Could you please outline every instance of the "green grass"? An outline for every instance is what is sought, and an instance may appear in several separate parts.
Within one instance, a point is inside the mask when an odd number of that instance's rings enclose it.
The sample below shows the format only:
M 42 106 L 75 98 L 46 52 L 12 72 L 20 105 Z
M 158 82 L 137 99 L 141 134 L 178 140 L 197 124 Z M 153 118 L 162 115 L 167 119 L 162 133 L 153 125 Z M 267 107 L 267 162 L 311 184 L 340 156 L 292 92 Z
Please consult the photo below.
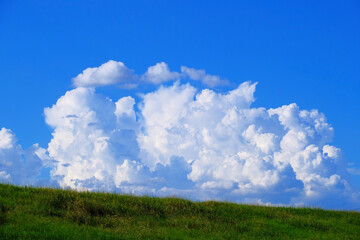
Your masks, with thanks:
M 205 202 L 195 202 L 174 198 L 139 197 L 125 195 L 102 193 L 77 192 L 73 191 L 42 188 L 18 187 L 4 184 L 0 184 L 0 239 L 144 239 L 290 239 L 360 239 L 360 212 L 332 211 L 318 209 L 256 206 L 209 201 Z

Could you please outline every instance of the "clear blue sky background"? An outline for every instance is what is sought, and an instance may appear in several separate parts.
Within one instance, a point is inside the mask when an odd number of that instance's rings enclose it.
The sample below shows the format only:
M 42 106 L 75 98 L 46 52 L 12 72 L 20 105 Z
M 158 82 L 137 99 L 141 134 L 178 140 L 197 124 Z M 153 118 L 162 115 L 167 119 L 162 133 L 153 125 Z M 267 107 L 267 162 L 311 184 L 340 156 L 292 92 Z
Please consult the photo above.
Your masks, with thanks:
M 0 126 L 14 130 L 24 149 L 36 142 L 45 148 L 51 137 L 51 129 L 44 123 L 43 108 L 50 106 L 71 87 L 71 79 L 88 67 L 96 67 L 111 59 L 123 62 L 138 73 L 145 72 L 147 67 L 161 61 L 167 62 L 170 68 L 178 71 L 181 65 L 207 70 L 211 74 L 219 75 L 230 80 L 234 85 L 249 80 L 258 82 L 255 106 L 276 107 L 295 102 L 303 109 L 318 109 L 325 114 L 329 122 L 335 129 L 334 145 L 341 148 L 349 162 L 353 162 L 360 168 L 360 34 L 360 1 L 135 1 L 0 1 Z M 106 93 L 115 99 L 127 95 L 126 91 L 114 89 Z M 360 186 L 360 175 L 354 179 Z

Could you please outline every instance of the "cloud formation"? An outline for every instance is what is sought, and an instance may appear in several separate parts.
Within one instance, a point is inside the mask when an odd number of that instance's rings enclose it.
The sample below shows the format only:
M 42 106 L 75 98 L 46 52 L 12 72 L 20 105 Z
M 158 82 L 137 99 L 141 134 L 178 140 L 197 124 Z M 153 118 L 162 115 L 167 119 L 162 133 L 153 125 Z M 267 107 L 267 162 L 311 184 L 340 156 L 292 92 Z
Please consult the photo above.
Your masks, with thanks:
M 171 86 L 160 86 L 157 90 L 143 94 L 138 102 L 130 95 L 114 101 L 97 93 L 94 87 L 78 87 L 65 93 L 53 106 L 44 110 L 46 123 L 54 129 L 47 151 L 35 145 L 25 152 L 16 142 L 15 135 L 9 130 L 3 128 L 0 132 L 0 181 L 13 181 L 19 184 L 35 183 L 42 168 L 48 168 L 50 172 L 50 180 L 62 187 L 66 188 L 123 192 L 140 194 L 175 195 L 198 200 L 213 199 L 243 202 L 319 206 L 329 208 L 359 208 L 359 192 L 350 185 L 347 163 L 340 149 L 330 145 L 333 137 L 333 128 L 328 124 L 324 115 L 316 110 L 302 110 L 294 103 L 271 109 L 251 107 L 257 83 L 244 82 L 235 89 L 226 93 L 220 93 L 210 89 L 197 89 L 188 83 L 183 84 L 176 80 Z M 181 75 L 172 73 L 165 63 L 159 63 L 151 70 L 153 82 L 157 84 Z M 182 67 L 182 72 L 195 80 L 202 80 L 207 75 L 204 71 Z
M 328 194 L 346 192 L 348 186 L 345 162 L 342 158 L 340 149 L 327 144 L 332 140 L 333 128 L 327 123 L 324 115 L 315 110 L 310 111 L 302 110 L 295 104 L 285 105 L 277 109 L 251 108 L 256 84 L 246 82 L 227 94 L 220 94 L 208 89 L 204 90 L 197 94 L 194 88 L 189 85 L 182 85 L 176 84 L 168 88 L 161 88 L 157 91 L 146 95 L 141 109 L 144 131 L 138 138 L 141 150 L 141 159 L 147 166 L 152 167 L 155 163 L 167 164 L 171 157 L 176 156 L 184 159 L 191 167 L 191 171 L 187 176 L 196 186 L 201 191 L 208 192 L 213 199 L 220 197 L 232 200 L 243 199 L 247 196 L 253 196 L 263 201 L 269 201 L 274 203 L 290 202 L 298 204 L 307 204 L 320 199 Z
M 123 98 L 115 103 L 109 99 L 96 94 L 94 88 L 78 88 L 69 91 L 57 101 L 53 108 L 45 108 L 45 122 L 54 128 L 53 138 L 49 144 L 48 151 L 51 158 L 56 159 L 57 163 L 51 173 L 52 177 L 58 181 L 62 187 L 70 187 L 76 189 L 87 189 L 94 190 L 98 189 L 109 190 L 115 188 L 115 180 L 117 172 L 117 168 L 124 164 L 124 161 L 128 159 L 132 160 L 136 159 L 137 153 L 135 114 L 133 110 L 134 100 L 130 97 Z
M 42 168 L 48 165 L 48 158 L 46 154 L 46 150 L 38 146 L 38 144 L 35 144 L 28 149 L 24 150 L 22 148 L 17 142 L 17 139 L 15 135 L 11 130 L 4 128 L 0 129 L 0 182 L 11 183 L 23 185 L 33 185 L 37 184 L 38 180 L 37 178 L 40 174 Z
M 227 80 L 222 79 L 218 76 L 211 75 L 206 73 L 205 70 L 200 69 L 200 70 L 183 66 L 181 68 L 181 72 L 171 71 L 167 63 L 161 62 L 149 67 L 145 73 L 140 75 L 135 74 L 135 71 L 126 67 L 124 63 L 111 60 L 98 67 L 88 68 L 84 70 L 79 75 L 72 79 L 73 85 L 76 87 L 95 87 L 111 85 L 117 85 L 123 88 L 134 88 L 141 84 L 151 84 L 158 85 L 170 81 L 178 80 L 186 78 L 191 80 L 200 81 L 206 86 L 211 87 L 221 86 L 228 84 Z
M 205 70 L 201 69 L 200 70 L 192 68 L 189 68 L 185 66 L 181 66 L 181 71 L 183 75 L 193 80 L 199 80 L 205 85 L 210 87 L 214 87 L 218 86 L 227 85 L 229 81 L 222 79 L 218 76 L 207 74 Z
M 93 87 L 120 84 L 124 85 L 135 84 L 137 79 L 137 76 L 121 62 L 118 62 L 111 60 L 98 67 L 88 68 L 84 70 L 84 71 L 74 78 L 72 79 L 74 87 Z
M 175 80 L 179 78 L 180 76 L 180 74 L 176 72 L 171 72 L 168 66 L 165 62 L 160 62 L 162 63 L 157 63 L 157 64 L 148 68 L 147 72 L 143 75 L 142 79 L 145 81 L 155 84 L 160 84 L 171 80 Z

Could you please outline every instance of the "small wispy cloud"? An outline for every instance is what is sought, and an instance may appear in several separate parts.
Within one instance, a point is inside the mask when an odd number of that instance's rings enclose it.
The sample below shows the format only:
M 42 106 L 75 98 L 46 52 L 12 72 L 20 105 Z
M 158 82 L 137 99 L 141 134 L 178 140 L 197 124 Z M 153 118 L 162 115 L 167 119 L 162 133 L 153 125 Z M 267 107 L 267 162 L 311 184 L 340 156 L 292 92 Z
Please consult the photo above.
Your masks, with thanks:
M 218 76 L 207 74 L 205 70 L 201 69 L 199 69 L 189 68 L 185 66 L 181 66 L 181 72 L 183 75 L 184 76 L 189 78 L 193 80 L 200 81 L 205 85 L 211 87 L 221 86 L 226 85 L 229 83 L 227 80 L 223 79 Z
M 161 62 L 149 67 L 145 73 L 140 75 L 136 74 L 134 70 L 127 68 L 124 63 L 111 60 L 98 67 L 87 68 L 72 80 L 74 87 L 95 87 L 111 85 L 116 85 L 122 88 L 135 88 L 140 84 L 151 84 L 158 85 L 170 81 L 174 81 L 186 78 L 191 80 L 200 81 L 206 86 L 213 87 L 220 86 L 228 84 L 228 81 L 223 79 L 218 76 L 207 74 L 205 70 L 190 68 L 183 66 L 181 68 L 181 72 L 171 71 L 167 63 Z

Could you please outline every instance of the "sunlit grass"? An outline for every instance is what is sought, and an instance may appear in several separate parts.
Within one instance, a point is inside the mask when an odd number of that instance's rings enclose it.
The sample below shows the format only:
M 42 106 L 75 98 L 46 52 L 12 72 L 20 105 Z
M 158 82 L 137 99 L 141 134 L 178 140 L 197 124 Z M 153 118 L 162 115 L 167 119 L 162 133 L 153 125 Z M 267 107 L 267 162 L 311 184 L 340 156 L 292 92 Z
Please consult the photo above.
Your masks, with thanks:
M 207 202 L 194 202 L 182 199 L 172 198 L 141 197 L 104 193 L 94 193 L 42 188 L 18 187 L 9 185 L 0 184 L 0 239 L 143 239 L 285 239 L 360 239 L 360 212 L 333 211 L 305 208 L 271 207 L 244 205 L 211 201 Z

